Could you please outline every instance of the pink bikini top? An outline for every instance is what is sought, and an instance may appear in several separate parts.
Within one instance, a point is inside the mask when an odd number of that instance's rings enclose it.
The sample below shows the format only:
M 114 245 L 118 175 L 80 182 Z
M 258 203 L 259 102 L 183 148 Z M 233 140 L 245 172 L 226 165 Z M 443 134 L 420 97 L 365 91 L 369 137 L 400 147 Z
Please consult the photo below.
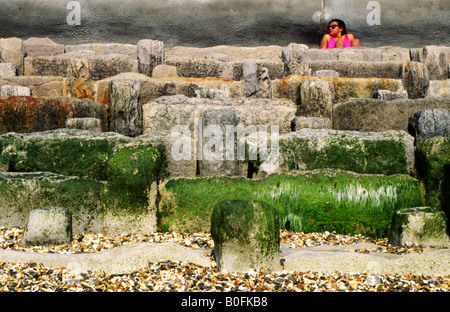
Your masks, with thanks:
M 330 37 L 327 48 L 330 49 L 334 48 L 336 43 L 335 39 L 332 37 Z M 351 42 L 347 34 L 346 34 L 344 38 L 344 42 L 345 48 L 350 47 L 351 47 Z

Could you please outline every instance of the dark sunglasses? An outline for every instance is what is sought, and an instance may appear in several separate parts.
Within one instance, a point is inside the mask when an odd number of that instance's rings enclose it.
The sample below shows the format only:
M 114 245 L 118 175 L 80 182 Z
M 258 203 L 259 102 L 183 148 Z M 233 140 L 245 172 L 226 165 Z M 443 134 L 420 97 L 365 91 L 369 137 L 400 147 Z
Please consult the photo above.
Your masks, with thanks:
M 340 26 L 337 25 L 332 25 L 327 27 L 330 28 L 335 29 L 335 28 Z

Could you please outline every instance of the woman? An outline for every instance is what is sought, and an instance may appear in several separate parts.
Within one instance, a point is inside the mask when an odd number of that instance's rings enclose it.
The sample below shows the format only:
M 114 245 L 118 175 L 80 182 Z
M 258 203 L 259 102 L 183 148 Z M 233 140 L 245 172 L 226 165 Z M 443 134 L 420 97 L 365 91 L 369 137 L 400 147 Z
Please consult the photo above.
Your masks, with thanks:
M 324 35 L 321 42 L 320 48 L 326 48 L 330 49 L 335 48 L 358 47 L 360 47 L 360 43 L 359 39 L 356 39 L 353 34 L 347 34 L 345 23 L 341 20 L 337 19 L 332 19 L 328 24 L 328 29 L 329 33 Z

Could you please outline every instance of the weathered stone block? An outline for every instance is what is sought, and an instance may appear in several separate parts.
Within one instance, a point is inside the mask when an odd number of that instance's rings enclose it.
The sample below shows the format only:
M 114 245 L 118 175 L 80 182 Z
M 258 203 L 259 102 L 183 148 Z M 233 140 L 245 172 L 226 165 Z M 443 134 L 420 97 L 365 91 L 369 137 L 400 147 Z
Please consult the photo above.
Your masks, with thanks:
M 204 145 L 202 140 L 197 141 L 197 158 L 199 161 L 199 176 L 204 177 L 211 176 L 238 175 L 238 163 L 236 150 L 237 142 L 237 135 L 235 131 L 229 132 L 229 127 L 235 128 L 238 124 L 238 120 L 235 112 L 231 109 L 215 109 L 202 111 L 200 123 L 202 128 L 198 130 L 206 138 L 210 138 Z M 231 150 L 231 155 L 228 154 Z
M 0 78 L 9 77 L 13 77 L 17 75 L 18 68 L 16 64 L 8 63 L 0 63 Z
M 430 76 L 430 80 L 439 80 L 448 79 L 449 73 L 448 65 L 450 61 L 450 47 L 440 46 L 425 46 L 423 50 L 424 61 L 424 65 L 425 65 L 428 71 Z
M 300 116 L 296 116 L 293 120 L 292 125 L 292 131 L 297 131 L 305 128 L 314 129 L 331 129 L 331 121 L 329 118 L 309 117 Z
M 236 80 L 240 80 L 242 70 L 240 65 L 236 63 L 232 62 L 222 62 L 216 61 L 212 59 L 200 58 L 194 58 L 190 59 L 186 58 L 181 58 L 177 59 L 173 58 L 174 59 L 167 60 L 165 64 L 173 66 L 177 68 L 177 72 L 180 77 L 205 78 L 210 77 L 222 78 Z
M 408 94 L 406 90 L 395 92 L 387 90 L 378 90 L 374 95 L 373 97 L 376 99 L 383 100 L 387 100 L 404 99 L 408 99 Z
M 106 180 L 105 169 L 113 148 L 121 142 L 128 142 L 126 137 L 110 132 L 96 134 L 89 131 L 62 129 L 53 131 L 35 132 L 29 134 L 9 133 L 0 136 L 0 144 L 1 156 L 9 162 L 9 169 L 13 172 L 51 172 L 64 175 L 84 177 L 104 181 Z
M 158 216 L 158 231 L 179 231 L 183 232 L 210 231 L 212 213 L 216 204 L 224 200 L 250 200 L 263 201 L 274 207 L 278 212 L 281 229 L 307 233 L 314 232 L 335 231 L 339 233 L 352 233 L 366 235 L 370 237 L 389 237 L 389 229 L 395 211 L 402 208 L 424 206 L 422 182 L 408 175 L 381 175 L 359 174 L 347 171 L 328 169 L 308 171 L 294 171 L 284 174 L 273 174 L 263 178 L 253 179 L 238 177 L 184 178 L 165 180 L 159 186 L 160 202 Z
M 386 101 L 375 99 L 351 99 L 342 103 L 336 104 L 333 108 L 333 128 L 337 130 L 374 131 L 399 130 L 408 131 L 408 125 L 410 116 L 422 109 L 429 109 L 442 108 L 450 111 L 450 104 L 447 99 L 437 98 L 424 98 L 420 99 L 399 99 Z
M 143 134 L 142 106 L 140 102 L 140 82 L 137 80 L 132 80 L 122 79 L 120 80 L 112 80 L 109 85 L 109 98 L 110 108 L 109 112 L 110 130 L 128 136 L 134 137 Z
M 76 58 L 71 58 L 68 63 L 67 74 L 67 86 L 68 92 L 71 97 L 82 98 L 94 99 L 95 89 L 95 85 L 91 78 L 90 67 L 88 59 Z
M 3 81 L 0 77 L 0 84 L 11 84 L 30 88 L 32 95 L 36 97 L 63 97 L 67 96 L 67 91 L 66 78 L 62 77 L 54 76 L 17 76 L 4 78 L 3 77 Z
M 447 110 L 441 109 L 425 109 L 419 111 L 411 116 L 409 120 L 409 131 L 411 135 L 415 137 L 415 141 L 416 145 L 419 145 L 428 139 L 438 136 L 446 137 L 450 137 L 450 114 Z
M 72 238 L 72 217 L 70 212 L 68 209 L 60 207 L 50 207 L 48 208 L 36 209 L 30 212 L 29 217 L 22 239 L 22 244 L 30 246 L 55 246 L 65 244 L 70 245 Z
M 4 85 L 0 87 L 0 96 L 30 96 L 31 94 L 30 89 L 26 87 L 16 86 L 8 85 Z
M 178 77 L 177 70 L 175 66 L 165 65 L 158 65 L 153 68 L 153 69 L 151 77 L 155 78 L 172 77 Z
M 435 97 L 450 98 L 450 79 L 445 79 L 447 80 L 431 80 L 429 85 L 428 92 L 427 96 L 431 97 Z
M 450 240 L 447 231 L 447 218 L 442 210 L 429 207 L 416 207 L 412 208 L 402 209 L 395 213 L 392 222 L 389 243 L 393 245 L 409 245 L 407 246 L 415 245 L 441 247 L 450 245 Z
M 53 56 L 63 54 L 65 53 L 65 46 L 62 44 L 58 44 L 49 38 L 39 38 L 33 37 L 23 41 L 26 56 Z
M 156 40 L 149 40 L 145 39 L 139 41 L 137 45 L 137 59 L 139 63 L 139 67 L 138 72 L 148 76 L 151 76 L 154 68 L 158 65 L 164 64 L 165 60 L 165 55 L 164 42 Z
M 275 271 L 279 270 L 280 266 L 279 257 L 279 248 L 280 244 L 279 229 L 279 220 L 277 211 L 265 202 L 245 201 L 222 201 L 215 206 L 211 220 L 211 232 L 214 242 L 214 253 L 219 270 L 226 270 L 230 272 L 243 272 L 252 269 L 259 269 L 264 268 Z
M 279 139 L 281 161 L 279 172 L 291 170 L 308 170 L 328 168 L 347 170 L 359 173 L 382 174 L 414 174 L 414 146 L 413 137 L 403 131 L 367 132 L 344 131 L 317 129 L 303 129 L 298 131 L 281 135 Z
M 304 80 L 319 79 L 333 83 L 334 89 L 334 104 L 346 101 L 351 98 L 372 98 L 374 93 L 378 90 L 383 89 L 393 91 L 400 91 L 404 88 L 400 79 L 367 78 L 344 78 L 316 77 L 306 76 L 292 75 L 282 79 L 272 80 L 272 88 L 273 98 L 286 98 L 296 103 L 299 103 L 299 86 Z
M 90 44 L 70 45 L 65 45 L 65 53 L 83 53 L 86 51 L 92 51 L 96 55 L 100 55 L 119 54 L 126 55 L 135 59 L 137 58 L 137 46 L 132 44 L 112 43 L 88 43 Z
M 269 73 L 267 68 L 262 67 L 258 66 L 256 60 L 246 60 L 243 62 L 242 79 L 242 94 L 244 97 L 267 98 L 271 98 L 272 95 L 271 90 L 271 81 L 269 77 Z
M 358 51 L 353 51 L 355 50 L 350 51 L 344 50 L 339 53 L 339 60 L 344 61 L 363 61 L 365 60 L 364 57 L 363 53 L 362 53 Z
M 435 137 L 425 141 L 416 147 L 417 176 L 425 183 L 427 205 L 436 208 L 442 209 L 449 218 L 450 215 L 449 194 L 450 166 L 450 137 Z
M 187 78 L 181 77 L 153 78 L 142 74 L 134 73 L 122 73 L 122 74 L 99 81 L 96 83 L 97 97 L 98 102 L 108 105 L 109 103 L 109 92 L 108 90 L 110 81 L 117 79 L 128 79 L 139 80 L 141 85 L 141 103 L 145 104 L 159 97 L 179 94 L 189 97 L 197 97 L 197 91 L 201 92 L 202 89 L 213 89 L 220 90 L 227 97 L 237 98 L 242 96 L 241 83 L 240 81 L 232 81 L 227 79 L 211 78 Z
M 0 134 L 10 132 L 27 133 L 64 128 L 66 118 L 79 118 L 90 117 L 102 119 L 102 129 L 107 132 L 107 107 L 100 103 L 87 99 L 81 99 L 65 97 L 46 98 L 23 96 L 17 96 L 15 97 L 0 97 Z
M 413 99 L 420 98 L 424 98 L 428 94 L 428 90 L 430 82 L 428 69 L 423 63 L 417 62 L 408 62 L 403 64 L 402 71 L 402 80 L 404 87 L 408 94 L 408 98 Z
M 75 129 L 86 130 L 94 132 L 102 132 L 102 123 L 101 119 L 97 118 L 68 118 L 65 123 L 65 127 L 71 129 Z
M 339 73 L 335 71 L 331 70 L 318 70 L 313 73 L 313 76 L 320 77 L 326 77 L 337 78 L 339 77 Z
M 311 117 L 330 118 L 332 117 L 332 113 L 334 98 L 334 87 L 332 83 L 328 81 L 322 80 L 307 80 L 300 84 L 299 89 L 300 96 L 299 97 L 300 102 L 298 114 L 302 116 Z
M 237 98 L 214 99 L 202 98 L 189 98 L 185 96 L 168 96 L 161 97 L 143 105 L 144 125 L 144 133 L 153 132 L 163 132 L 170 133 L 173 127 L 177 125 L 186 125 L 193 134 L 194 132 L 194 123 L 196 118 L 200 117 L 203 111 L 211 109 L 232 109 L 236 114 L 239 123 L 242 127 L 253 126 L 270 126 L 275 125 L 279 127 L 280 133 L 291 132 L 291 121 L 295 117 L 296 107 L 295 103 L 285 99 L 279 99 L 275 100 L 267 99 Z M 257 115 L 254 111 L 258 111 Z
M 0 38 L 0 63 L 11 63 L 17 66 L 18 75 L 22 75 L 24 71 L 24 64 L 25 48 L 22 40 L 18 38 Z
M 344 61 L 340 60 L 334 61 L 317 60 L 315 61 L 311 61 L 310 67 L 310 71 L 313 72 L 320 70 L 333 70 L 339 73 L 339 77 L 356 78 L 383 78 L 398 79 L 402 77 L 402 63 L 393 61 L 374 62 L 360 61 Z
M 309 47 L 303 44 L 298 44 L 292 43 L 282 49 L 282 59 L 285 68 L 284 73 L 284 77 L 292 74 L 299 75 L 308 75 L 309 71 L 309 68 L 311 60 L 309 54 Z
M 74 235 L 85 233 L 101 233 L 103 226 L 103 216 L 102 212 L 103 206 L 102 197 L 104 189 L 103 182 L 71 176 L 60 175 L 47 172 L 26 173 L 9 172 L 5 173 L 0 173 L 0 188 L 2 191 L 0 197 L 0 219 L 1 226 L 10 227 L 18 226 L 21 227 L 26 227 L 31 212 L 36 209 L 42 209 L 42 207 L 61 207 L 63 206 L 69 210 L 72 216 L 72 230 Z

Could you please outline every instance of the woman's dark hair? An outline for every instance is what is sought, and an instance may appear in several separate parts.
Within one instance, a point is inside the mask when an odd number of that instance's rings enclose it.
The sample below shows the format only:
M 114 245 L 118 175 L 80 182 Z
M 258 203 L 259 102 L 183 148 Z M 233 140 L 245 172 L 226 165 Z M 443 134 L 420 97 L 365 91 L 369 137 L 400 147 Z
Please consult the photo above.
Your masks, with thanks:
M 343 28 L 342 35 L 347 34 L 346 27 L 345 23 L 342 20 L 338 19 L 334 19 L 332 20 L 328 23 L 328 25 L 329 27 L 332 22 L 337 22 L 339 27 L 339 28 Z

